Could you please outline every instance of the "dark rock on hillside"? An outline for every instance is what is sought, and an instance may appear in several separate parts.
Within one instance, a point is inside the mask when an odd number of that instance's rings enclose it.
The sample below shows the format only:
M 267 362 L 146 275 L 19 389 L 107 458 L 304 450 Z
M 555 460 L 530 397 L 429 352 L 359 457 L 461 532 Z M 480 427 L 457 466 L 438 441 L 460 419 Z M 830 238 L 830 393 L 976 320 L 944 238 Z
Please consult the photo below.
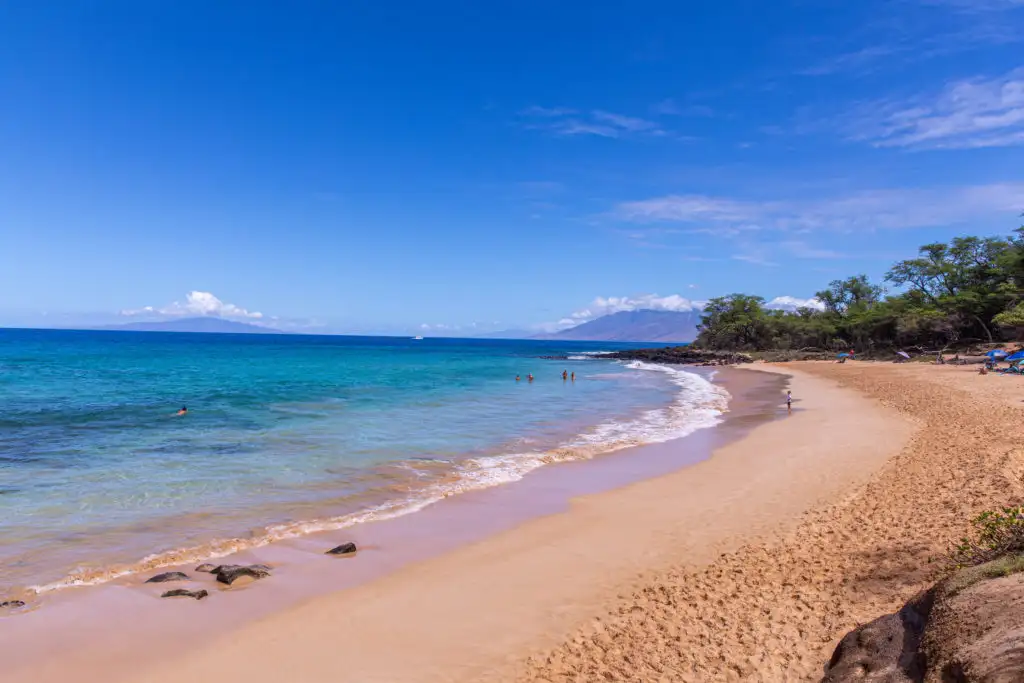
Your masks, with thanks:
M 203 563 L 195 568 L 195 572 L 213 573 L 217 569 L 217 565 L 209 563 Z
M 932 591 L 926 591 L 913 599 L 896 613 L 881 617 L 850 632 L 841 640 L 826 668 L 825 683 L 836 683 L 855 680 L 864 683 L 909 683 L 923 680 L 924 670 L 923 655 L 918 651 L 933 599 Z
M 173 581 L 188 580 L 189 578 L 187 574 L 174 571 L 176 572 L 165 572 L 152 577 L 145 582 L 147 583 L 160 583 Z
M 201 600 L 205 598 L 209 595 L 208 591 L 204 589 L 196 591 L 192 591 L 184 589 L 176 589 L 165 592 L 161 596 L 162 598 L 179 597 L 188 597 L 197 600 Z
M 639 349 L 620 351 L 597 355 L 596 358 L 605 358 L 623 360 L 638 360 L 646 362 L 667 364 L 710 365 L 726 365 L 752 362 L 752 357 L 748 354 L 734 352 L 696 349 L 690 346 L 676 346 L 653 349 Z
M 10 600 L 6 601 L 0 602 L 0 608 L 17 608 L 24 607 L 26 603 L 20 600 Z
M 326 554 L 335 555 L 348 555 L 356 553 L 357 549 L 355 543 L 349 542 L 326 551 Z
M 824 683 L 1007 683 L 1024 681 L 1024 555 L 1010 555 L 979 566 L 962 570 L 916 597 L 895 614 L 882 617 L 853 631 L 843 638 L 825 669 Z
M 240 579 L 245 578 L 250 578 L 254 580 L 262 579 L 271 575 L 271 568 L 265 565 L 254 564 L 246 566 L 232 565 L 224 565 L 217 567 L 214 573 L 218 582 L 226 584 L 230 586 Z

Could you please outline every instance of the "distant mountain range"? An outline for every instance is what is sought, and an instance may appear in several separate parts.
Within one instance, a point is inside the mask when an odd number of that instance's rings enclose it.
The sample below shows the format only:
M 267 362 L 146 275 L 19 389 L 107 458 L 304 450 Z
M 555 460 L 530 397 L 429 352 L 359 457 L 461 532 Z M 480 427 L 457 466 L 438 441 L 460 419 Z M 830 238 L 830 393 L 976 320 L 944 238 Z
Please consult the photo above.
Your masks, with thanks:
M 701 311 L 697 310 L 686 312 L 660 311 L 646 310 L 625 311 L 607 315 L 572 328 L 555 333 L 536 336 L 533 338 L 584 341 L 674 342 L 690 342 L 696 338 Z
M 159 332 L 217 333 L 270 334 L 285 334 L 281 330 L 209 316 L 157 322 L 140 322 L 118 325 L 106 326 L 98 329 L 109 330 Z

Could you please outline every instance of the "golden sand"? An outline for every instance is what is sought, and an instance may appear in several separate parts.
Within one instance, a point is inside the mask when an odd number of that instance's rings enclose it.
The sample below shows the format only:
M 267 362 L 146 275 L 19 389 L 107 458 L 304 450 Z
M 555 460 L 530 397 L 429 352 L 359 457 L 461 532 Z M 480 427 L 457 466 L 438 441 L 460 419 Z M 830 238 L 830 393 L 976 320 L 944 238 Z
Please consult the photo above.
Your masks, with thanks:
M 921 430 L 870 481 L 841 501 L 807 515 L 795 531 L 776 544 L 752 544 L 696 573 L 681 567 L 653 578 L 596 628 L 584 629 L 560 646 L 531 662 L 521 681 L 784 681 L 817 680 L 838 639 L 848 630 L 896 608 L 935 578 L 948 545 L 964 533 L 969 519 L 980 512 L 1024 499 L 1024 381 L 1017 377 L 981 376 L 970 367 L 863 364 L 800 364 L 800 370 L 856 390 L 917 421 Z M 889 435 L 880 431 L 874 437 L 883 442 Z M 821 443 L 826 454 L 835 443 Z
M 817 679 L 837 639 L 850 628 L 894 609 L 932 579 L 947 544 L 963 533 L 975 513 L 1022 499 L 1024 383 L 1019 377 L 979 376 L 969 368 L 860 363 L 795 365 L 793 415 L 755 428 L 747 437 L 718 449 L 710 459 L 677 472 L 573 500 L 568 510 L 536 519 L 350 589 L 338 591 L 234 629 L 206 628 L 228 599 L 181 606 L 204 641 L 175 648 L 173 638 L 115 656 L 100 640 L 78 654 L 52 648 L 47 658 L 22 666 L 7 652 L 4 681 L 50 681 L 175 683 L 194 680 L 394 683 L 496 681 L 793 681 Z M 472 516 L 493 514 L 484 501 L 458 498 L 443 503 Z M 662 445 L 648 454 L 670 456 L 684 441 Z M 266 584 L 238 597 L 259 601 Z

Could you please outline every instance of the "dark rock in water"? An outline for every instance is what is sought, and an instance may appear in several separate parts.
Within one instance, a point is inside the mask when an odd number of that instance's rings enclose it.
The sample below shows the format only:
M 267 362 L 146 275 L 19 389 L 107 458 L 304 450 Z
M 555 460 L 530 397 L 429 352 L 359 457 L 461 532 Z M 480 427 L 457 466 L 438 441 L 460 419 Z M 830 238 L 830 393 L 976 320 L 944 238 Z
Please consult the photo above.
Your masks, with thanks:
M 347 555 L 356 553 L 357 548 L 354 542 L 348 542 L 326 551 L 326 554 L 335 555 Z
M 539 359 L 550 360 L 567 360 L 569 359 L 567 355 L 543 355 L 538 357 Z
M 0 608 L 17 608 L 24 607 L 26 603 L 20 600 L 12 600 L 0 602 Z
M 201 600 L 209 595 L 207 590 L 204 589 L 196 591 L 192 591 L 184 589 L 175 589 L 166 592 L 161 595 L 162 598 L 179 597 L 188 597 L 197 600 Z
M 753 358 L 749 354 L 723 351 L 696 349 L 691 346 L 676 346 L 672 347 L 627 350 L 597 355 L 592 357 L 602 359 L 633 360 L 664 364 L 715 365 L 724 365 L 753 362 Z
M 205 563 L 195 567 L 195 572 L 214 573 L 218 566 L 210 563 Z
M 1008 683 L 1024 680 L 1024 555 L 1010 555 L 982 565 L 961 570 L 917 596 L 895 614 L 884 616 L 854 630 L 843 638 L 825 669 L 824 683 L 913 683 L 946 681 L 952 683 Z
M 144 583 L 158 583 L 183 580 L 187 580 L 190 578 L 185 573 L 179 572 L 165 572 L 152 577 Z
M 218 582 L 231 585 L 241 578 L 250 578 L 256 580 L 264 578 L 271 575 L 271 568 L 265 565 L 251 565 L 247 566 L 229 565 L 223 565 L 215 571 L 216 579 Z

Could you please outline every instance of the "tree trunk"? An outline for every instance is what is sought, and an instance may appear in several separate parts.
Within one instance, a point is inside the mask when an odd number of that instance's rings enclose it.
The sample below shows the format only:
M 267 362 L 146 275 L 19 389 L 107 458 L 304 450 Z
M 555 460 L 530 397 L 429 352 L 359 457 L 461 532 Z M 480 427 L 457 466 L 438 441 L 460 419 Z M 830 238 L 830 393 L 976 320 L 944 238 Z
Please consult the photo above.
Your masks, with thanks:
M 988 341 L 990 344 L 994 343 L 994 340 L 990 330 L 985 324 L 979 316 L 975 315 L 974 314 L 974 318 L 981 326 L 985 333 Z

